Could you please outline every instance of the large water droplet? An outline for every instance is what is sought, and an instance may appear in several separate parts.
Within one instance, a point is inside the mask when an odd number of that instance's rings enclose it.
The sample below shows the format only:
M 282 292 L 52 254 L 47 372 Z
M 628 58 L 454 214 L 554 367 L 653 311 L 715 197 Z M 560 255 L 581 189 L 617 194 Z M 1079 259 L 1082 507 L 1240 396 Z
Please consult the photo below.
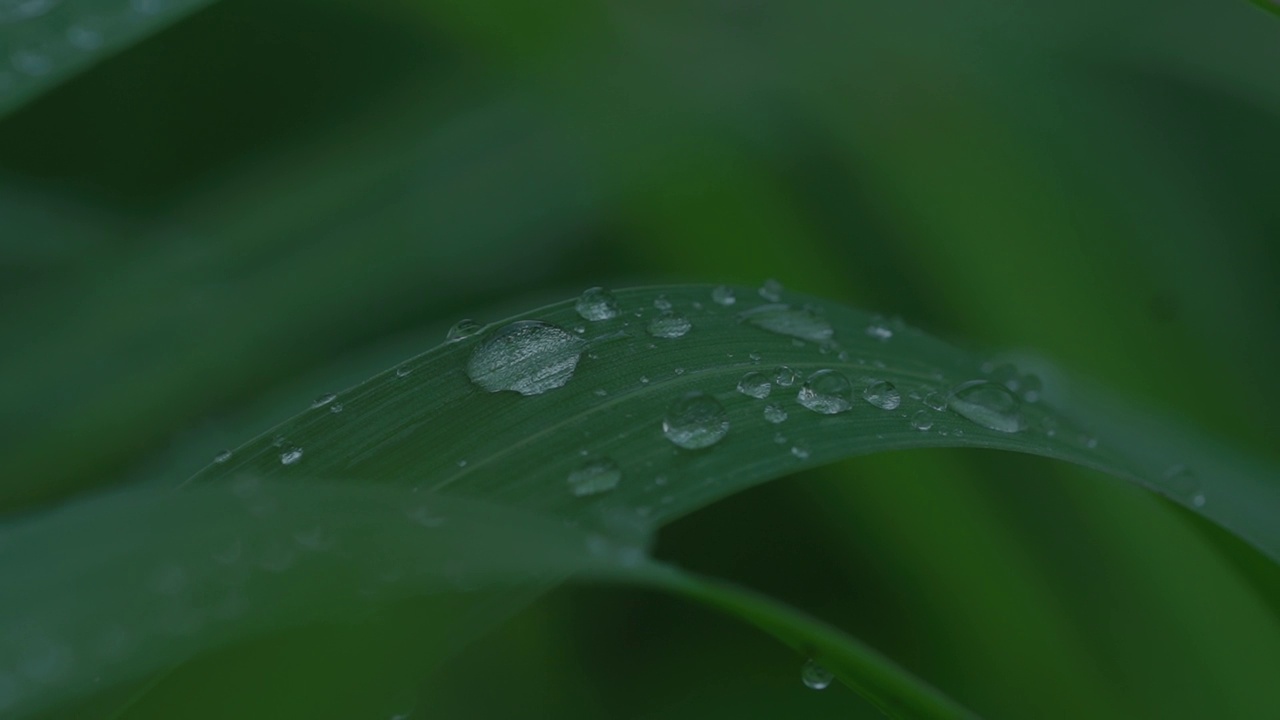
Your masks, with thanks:
M 714 302 L 723 306 L 733 306 L 736 302 L 736 295 L 733 289 L 723 285 L 713 288 L 711 295 Z
M 462 319 L 453 325 L 448 331 L 446 335 L 446 343 L 454 343 L 475 335 L 479 333 L 483 330 L 484 326 L 472 319 Z
M 851 399 L 852 387 L 848 379 L 838 371 L 827 369 L 817 371 L 810 375 L 797 394 L 797 399 L 800 404 L 812 411 L 822 414 L 835 414 L 849 410 L 852 405 Z
M 767 304 L 739 313 L 739 319 L 771 332 L 804 340 L 819 342 L 830 340 L 835 332 L 829 322 L 812 310 L 805 308 L 796 309 L 784 304 Z
M 678 338 L 686 334 L 692 328 L 689 320 L 681 314 L 670 311 L 664 311 L 652 319 L 647 326 L 647 331 L 651 336 L 670 339 Z
M 528 396 L 540 394 L 565 385 L 571 378 L 586 344 L 584 340 L 560 327 L 541 321 L 518 321 L 507 325 L 488 336 L 476 346 L 468 361 L 466 371 L 471 381 L 490 392 L 509 390 Z
M 775 279 L 771 278 L 764 281 L 758 292 L 761 297 L 770 302 L 778 302 L 784 289 L 783 285 Z
M 745 374 L 740 380 L 737 385 L 737 390 L 744 395 L 758 399 L 763 399 L 769 396 L 772 388 L 772 384 L 766 375 L 757 371 L 753 371 Z
M 615 318 L 618 313 L 618 304 L 612 293 L 601 287 L 593 287 L 584 291 L 575 303 L 575 308 L 579 315 L 588 321 L 599 321 Z
M 726 435 L 730 427 L 730 422 L 723 406 L 715 398 L 700 391 L 691 391 L 675 401 L 669 406 L 662 423 L 663 434 L 672 442 L 678 446 L 688 449 L 696 449 L 708 447 L 716 443 Z
M 1020 409 L 1020 402 L 1007 388 L 1002 385 L 985 380 L 974 380 L 962 384 L 953 390 L 949 398 L 949 406 L 953 411 L 983 427 L 1000 432 L 1015 433 L 1023 429 L 1023 424 Z
M 568 484 L 573 495 L 581 497 L 589 496 L 611 491 L 619 485 L 622 475 L 617 465 L 612 459 L 606 457 L 596 459 L 585 463 L 571 472 L 568 477 Z
M 765 420 L 773 424 L 779 424 L 785 421 L 788 417 L 787 411 L 780 405 L 772 403 L 765 406 L 763 413 Z
M 827 688 L 831 684 L 834 679 L 834 674 L 829 670 L 819 664 L 814 659 L 809 659 L 802 667 L 801 675 L 803 683 L 811 689 L 820 690 Z
M 893 384 L 885 381 L 875 381 L 866 387 L 862 394 L 864 399 L 872 405 L 883 410 L 893 410 L 899 407 L 901 400 L 900 393 Z

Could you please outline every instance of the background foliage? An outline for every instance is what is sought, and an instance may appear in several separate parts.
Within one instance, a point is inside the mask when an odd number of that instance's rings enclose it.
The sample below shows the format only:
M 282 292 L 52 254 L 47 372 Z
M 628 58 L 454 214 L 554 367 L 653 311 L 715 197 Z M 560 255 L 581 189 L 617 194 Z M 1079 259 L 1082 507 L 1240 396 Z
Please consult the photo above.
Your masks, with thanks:
M 1280 340 L 1280 206 L 1274 201 L 1280 148 L 1280 24 L 1246 3 L 1091 0 L 1074 4 L 766 2 L 468 2 L 66 2 L 0 2 L 0 379 L 0 507 L 17 515 L 111 484 L 180 482 L 214 456 L 292 414 L 323 390 L 350 385 L 434 344 L 459 316 L 497 318 L 601 284 L 779 279 L 789 287 L 889 313 L 972 347 L 1005 349 L 1097 382 L 1122 402 L 1147 406 L 1273 462 Z M 750 491 L 679 522 L 658 536 L 658 556 L 762 590 L 851 632 L 990 717 L 1275 717 L 1280 573 L 1239 542 L 1154 496 L 1054 462 L 990 452 L 929 450 L 861 458 Z M 573 587 L 557 591 L 463 652 L 411 696 L 363 713 L 445 716 L 683 717 L 719 713 L 847 717 L 867 707 L 843 688 L 815 694 L 799 684 L 797 658 L 768 639 L 700 608 L 637 591 Z M 159 715 L 216 686 L 216 658 L 157 690 L 149 704 Z M 307 670 L 263 684 L 264 694 L 306 692 Z M 376 645 L 390 667 L 398 645 L 351 634 L 349 652 Z M 65 50 L 83 27 L 102 27 L 99 45 Z

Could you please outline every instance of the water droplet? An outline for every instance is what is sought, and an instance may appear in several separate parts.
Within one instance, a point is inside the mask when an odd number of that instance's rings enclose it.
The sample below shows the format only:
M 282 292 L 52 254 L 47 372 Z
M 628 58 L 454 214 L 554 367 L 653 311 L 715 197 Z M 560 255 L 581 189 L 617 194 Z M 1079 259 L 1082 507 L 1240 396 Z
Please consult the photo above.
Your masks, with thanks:
M 875 381 L 865 388 L 862 395 L 865 400 L 872 405 L 883 410 L 893 410 L 899 407 L 901 400 L 900 393 L 893 384 L 885 381 Z
M 819 664 L 814 659 L 808 659 L 803 666 L 801 674 L 803 683 L 809 688 L 817 690 L 822 690 L 830 686 L 834 678 L 834 674 L 829 670 Z
M 575 303 L 575 309 L 581 317 L 589 321 L 598 321 L 612 319 L 618 315 L 618 304 L 612 293 L 601 287 L 593 287 L 584 291 Z
M 835 333 L 829 322 L 811 309 L 797 309 L 785 304 L 766 304 L 738 314 L 739 319 L 762 329 L 793 338 L 817 342 L 828 341 Z
M 785 421 L 788 417 L 787 411 L 780 405 L 772 403 L 765 406 L 763 413 L 765 420 L 773 424 L 779 424 Z
M 761 297 L 770 302 L 778 302 L 784 289 L 783 285 L 775 279 L 771 278 L 764 281 L 758 292 Z
M 477 345 L 468 360 L 466 371 L 471 381 L 490 392 L 509 390 L 528 396 L 540 394 L 563 386 L 571 379 L 586 343 L 583 339 L 557 326 L 541 321 L 518 321 L 509 324 L 491 334 Z
M 1178 498 L 1187 500 L 1195 507 L 1204 507 L 1206 499 L 1201 487 L 1199 479 L 1184 465 L 1177 464 L 1167 469 L 1164 474 L 1164 483 L 1171 495 Z
M 639 383 L 642 385 L 646 385 L 650 383 L 650 379 L 647 376 L 643 375 L 639 377 Z
M 285 451 L 280 454 L 280 462 L 284 465 L 293 465 L 300 461 L 303 456 L 303 450 L 300 448 L 293 448 Z
M 748 358 L 752 363 L 757 364 L 761 361 L 762 357 L 760 353 L 756 352 L 751 352 L 748 354 Z
M 825 369 L 817 371 L 810 375 L 797 394 L 797 399 L 800 404 L 812 411 L 822 414 L 835 414 L 849 410 L 852 406 L 851 397 L 852 387 L 848 379 L 836 370 Z
M 678 446 L 687 449 L 696 449 L 708 447 L 716 443 L 726 435 L 730 428 L 730 422 L 723 406 L 715 398 L 700 391 L 691 391 L 669 405 L 662 423 L 663 434 L 672 442 Z
M 1036 375 L 1032 374 L 1028 374 L 1022 377 L 1020 386 L 1023 400 L 1029 404 L 1033 404 L 1039 401 L 1043 390 L 1043 385 L 1041 379 Z
M 341 413 L 343 411 L 344 407 L 343 403 L 335 402 L 330 405 L 329 408 L 330 413 L 335 414 Z
M 947 399 L 942 393 L 934 391 L 926 394 L 923 400 L 924 404 L 935 411 L 942 411 L 946 409 L 947 405 Z
M 774 443 L 780 445 L 787 443 L 787 438 L 781 431 L 774 433 L 773 440 Z
M 415 523 L 423 527 L 430 528 L 440 527 L 446 523 L 446 518 L 435 513 L 426 506 L 417 506 L 407 511 L 406 516 Z
M 408 376 L 413 371 L 407 366 L 398 366 L 395 371 L 396 376 L 402 378 Z
M 568 477 L 568 484 L 573 495 L 580 497 L 595 495 L 613 490 L 619 485 L 622 475 L 616 463 L 611 459 L 606 457 L 593 460 L 583 464 L 571 472 Z
M 318 397 L 312 402 L 311 406 L 313 409 L 322 407 L 334 401 L 337 397 L 337 395 L 333 393 L 328 393 Z
M 100 48 L 104 42 L 104 37 L 102 31 L 87 23 L 78 23 L 69 27 L 66 32 L 67 41 L 73 46 L 81 50 L 88 51 Z
M 910 423 L 912 428 L 921 431 L 929 431 L 933 426 L 934 421 L 932 414 L 926 410 L 920 410 L 911 417 Z
M 600 397 L 604 397 L 607 396 L 608 392 L 605 388 L 598 388 L 593 390 L 593 394 Z
M 671 311 L 664 311 L 650 321 L 647 327 L 647 331 L 651 336 L 670 339 L 678 338 L 686 334 L 691 328 L 691 323 L 685 316 Z
M 652 302 L 653 306 L 659 310 L 671 310 L 673 306 L 670 300 L 664 295 L 657 295 Z
M 960 415 L 983 427 L 1000 432 L 1015 433 L 1023 429 L 1019 400 L 1004 386 L 985 380 L 974 380 L 962 384 L 952 391 L 949 400 L 949 407 Z
M 0 0 L 0 23 L 16 22 L 30 19 L 44 14 L 60 4 L 62 0 Z
M 774 383 L 781 387 L 789 387 L 795 384 L 798 377 L 794 370 L 787 366 L 783 365 L 774 369 Z
M 803 441 L 796 441 L 790 449 L 791 455 L 801 460 L 805 460 L 809 458 L 811 453 L 808 444 Z
M 764 373 L 754 371 L 744 374 L 736 386 L 739 393 L 758 399 L 763 399 L 769 396 L 772 389 L 772 385 L 769 379 Z
M 473 319 L 462 319 L 453 325 L 448 331 L 446 335 L 446 343 L 454 343 L 475 335 L 481 332 L 485 327 Z
M 228 449 L 224 449 L 216 454 L 213 459 L 213 462 L 220 464 L 229 461 L 233 455 L 232 451 Z
M 872 319 L 865 330 L 866 335 L 882 342 L 888 341 L 893 337 L 894 333 L 893 329 L 889 327 L 884 318 L 877 316 Z
M 736 302 L 736 295 L 733 289 L 723 285 L 713 288 L 711 295 L 713 301 L 722 306 L 733 306 Z

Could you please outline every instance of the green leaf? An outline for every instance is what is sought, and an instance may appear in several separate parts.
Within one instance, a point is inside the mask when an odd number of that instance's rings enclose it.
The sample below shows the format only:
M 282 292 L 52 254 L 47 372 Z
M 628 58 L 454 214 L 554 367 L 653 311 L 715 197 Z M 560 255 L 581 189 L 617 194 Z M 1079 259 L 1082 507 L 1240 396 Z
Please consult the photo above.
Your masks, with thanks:
M 6 61 L 0 68 L 0 118 L 65 80 L 118 51 L 135 43 L 209 4 L 213 0 L 6 0 L 0 3 L 0 57 Z
M 309 409 L 207 466 L 175 493 L 129 492 L 24 521 L 0 536 L 10 586 L 0 603 L 21 628 L 53 629 L 44 635 L 13 631 L 0 656 L 25 672 L 10 704 L 22 708 L 89 695 L 88 678 L 104 675 L 111 684 L 143 681 L 164 664 L 287 626 L 363 614 L 403 598 L 425 596 L 445 603 L 426 614 L 423 671 L 451 649 L 446 629 L 479 626 L 459 620 L 458 592 L 516 587 L 526 594 L 569 575 L 655 585 L 729 611 L 815 657 L 882 708 L 905 716 L 956 717 L 965 710 L 862 644 L 757 595 L 644 562 L 648 539 L 662 525 L 748 487 L 835 459 L 885 450 L 944 446 L 1004 449 L 1066 460 L 1150 487 L 1235 533 L 1274 560 L 1280 556 L 1280 528 L 1271 522 L 1280 493 L 1263 467 L 1235 458 L 1229 451 L 1144 420 L 1047 401 L 1064 390 L 1007 366 L 996 366 L 896 321 L 783 290 L 672 286 L 622 291 L 582 308 L 589 321 L 569 302 L 552 305 L 443 344 L 346 391 L 321 394 Z M 190 583 L 237 589 L 215 564 L 248 543 L 254 597 L 227 626 L 213 627 L 180 612 Z M 134 661 L 61 666 L 120 625 L 147 628 L 148 647 Z M 69 599 L 86 587 L 103 594 L 95 607 Z M 346 554 L 308 552 L 332 535 Z M 393 588 L 369 596 L 370 585 Z

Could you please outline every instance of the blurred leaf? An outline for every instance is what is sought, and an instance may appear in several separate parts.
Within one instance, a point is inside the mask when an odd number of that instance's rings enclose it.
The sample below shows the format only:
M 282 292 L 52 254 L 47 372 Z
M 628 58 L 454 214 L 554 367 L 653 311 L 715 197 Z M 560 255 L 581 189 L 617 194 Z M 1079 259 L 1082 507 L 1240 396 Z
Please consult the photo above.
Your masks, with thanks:
M 0 118 L 61 82 L 121 49 L 129 46 L 209 4 L 213 0 L 3 0 L 0 4 L 0 57 L 8 60 L 0 69 Z

